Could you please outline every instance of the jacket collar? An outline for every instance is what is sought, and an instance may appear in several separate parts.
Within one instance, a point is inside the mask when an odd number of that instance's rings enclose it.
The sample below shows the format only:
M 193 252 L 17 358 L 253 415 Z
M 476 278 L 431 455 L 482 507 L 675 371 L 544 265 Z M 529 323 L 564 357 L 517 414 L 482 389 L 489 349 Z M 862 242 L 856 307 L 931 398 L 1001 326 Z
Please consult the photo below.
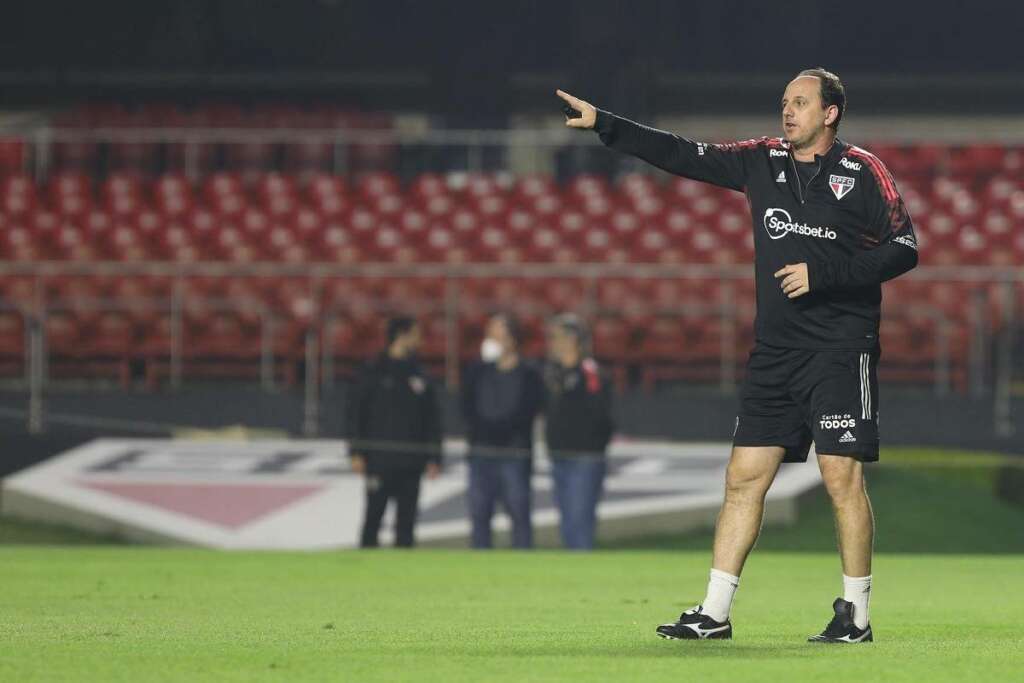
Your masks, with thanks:
M 823 173 L 829 168 L 838 163 L 839 158 L 847 152 L 851 146 L 836 136 L 832 145 L 822 158 L 821 171 Z M 795 162 L 796 161 L 792 147 L 788 142 L 783 141 L 785 148 L 789 153 Z
M 821 164 L 813 179 L 816 183 L 819 178 L 826 176 L 848 150 L 850 146 L 837 137 L 825 155 L 821 157 Z M 786 181 L 788 186 L 797 200 L 804 199 L 808 191 L 808 187 L 803 187 L 796 168 L 797 162 L 793 153 L 792 146 L 786 143 L 786 148 L 789 154 L 789 166 Z

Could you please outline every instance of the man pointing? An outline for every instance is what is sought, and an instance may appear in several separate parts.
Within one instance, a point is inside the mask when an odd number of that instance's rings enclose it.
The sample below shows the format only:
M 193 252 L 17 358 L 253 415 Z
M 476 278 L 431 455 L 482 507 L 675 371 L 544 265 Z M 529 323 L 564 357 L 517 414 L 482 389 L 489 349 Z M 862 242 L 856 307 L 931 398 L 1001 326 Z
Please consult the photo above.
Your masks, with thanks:
M 809 638 L 815 642 L 859 643 L 873 640 L 868 611 L 874 520 L 862 473 L 863 463 L 879 460 L 877 376 L 881 283 L 915 267 L 918 247 L 911 222 L 891 174 L 875 156 L 836 138 L 846 105 L 845 89 L 837 76 L 819 67 L 802 71 L 787 85 L 780 101 L 783 135 L 726 144 L 697 142 L 616 116 L 560 90 L 569 127 L 595 130 L 605 145 L 644 160 L 668 172 L 745 193 L 751 208 L 754 236 L 757 309 L 754 346 L 749 357 L 726 478 L 725 497 L 716 526 L 712 566 L 705 599 L 672 623 L 659 626 L 656 634 L 669 639 L 732 638 L 730 610 L 743 565 L 761 530 L 765 495 L 782 462 L 805 462 L 812 442 L 834 510 L 843 574 L 843 596 L 833 601 L 834 616 L 824 631 Z

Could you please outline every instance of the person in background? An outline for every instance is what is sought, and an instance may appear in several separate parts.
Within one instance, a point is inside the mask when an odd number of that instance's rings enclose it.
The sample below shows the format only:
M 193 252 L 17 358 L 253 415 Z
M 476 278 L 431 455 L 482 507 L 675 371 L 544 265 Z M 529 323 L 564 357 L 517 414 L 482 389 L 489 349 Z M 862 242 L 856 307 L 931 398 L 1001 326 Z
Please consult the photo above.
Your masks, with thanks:
M 366 506 L 360 547 L 376 547 L 381 523 L 388 501 L 393 499 L 397 506 L 395 541 L 396 547 L 413 547 L 421 478 L 424 474 L 433 479 L 440 473 L 442 432 L 439 404 L 434 387 L 417 362 L 416 353 L 421 341 L 420 327 L 413 318 L 396 316 L 387 323 L 388 348 L 364 367 L 358 378 L 348 412 L 348 427 L 352 470 L 365 476 Z
M 549 360 L 545 373 L 547 394 L 545 434 L 551 460 L 556 504 L 559 511 L 562 543 L 567 548 L 577 550 L 593 549 L 596 530 L 597 506 L 601 497 L 606 469 L 606 450 L 614 429 L 609 384 L 589 352 L 589 335 L 585 323 L 575 314 L 562 314 L 551 320 L 548 329 L 548 346 Z
M 520 355 L 520 328 L 515 318 L 507 314 L 498 314 L 489 319 L 481 349 L 482 361 L 470 367 L 465 375 L 462 404 L 468 430 L 469 456 L 468 504 L 472 525 L 471 546 L 478 549 L 492 547 L 492 518 L 499 499 L 512 521 L 512 545 L 516 548 L 530 548 L 532 544 L 531 508 L 532 504 L 531 484 L 533 445 L 533 424 L 543 405 L 543 382 L 538 371 L 524 362 Z

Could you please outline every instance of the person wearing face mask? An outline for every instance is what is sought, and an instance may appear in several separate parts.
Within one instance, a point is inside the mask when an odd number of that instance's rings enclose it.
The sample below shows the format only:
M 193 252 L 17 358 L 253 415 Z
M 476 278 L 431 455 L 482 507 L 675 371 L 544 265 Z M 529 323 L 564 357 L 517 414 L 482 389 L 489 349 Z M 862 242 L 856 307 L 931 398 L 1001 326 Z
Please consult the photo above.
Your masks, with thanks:
M 523 361 L 519 354 L 520 328 L 515 318 L 507 314 L 498 314 L 488 320 L 481 349 L 481 361 L 468 369 L 463 382 L 462 406 L 468 429 L 469 456 L 468 506 L 472 525 L 471 546 L 478 549 L 491 548 L 493 544 L 491 522 L 499 500 L 512 522 L 512 547 L 529 549 L 532 545 L 531 509 L 532 505 L 531 478 L 532 472 L 533 424 L 543 404 L 543 383 L 539 372 Z
M 545 370 L 547 397 L 545 412 L 545 435 L 551 461 L 556 504 L 559 511 L 561 539 L 566 548 L 576 550 L 593 549 L 597 522 L 597 506 L 601 496 L 606 469 L 606 450 L 614 429 L 609 384 L 589 352 L 589 338 L 586 325 L 577 315 L 567 313 L 555 317 L 548 326 L 548 363 Z
M 360 547 L 376 547 L 381 523 L 388 501 L 394 499 L 397 507 L 395 537 L 395 546 L 410 547 L 414 545 L 414 533 L 421 479 L 425 472 L 430 479 L 440 474 L 442 433 L 439 403 L 432 383 L 417 363 L 415 355 L 421 341 L 420 327 L 413 318 L 396 316 L 387 323 L 387 349 L 368 364 L 361 373 L 348 406 L 348 428 L 352 470 L 365 476 L 366 504 Z

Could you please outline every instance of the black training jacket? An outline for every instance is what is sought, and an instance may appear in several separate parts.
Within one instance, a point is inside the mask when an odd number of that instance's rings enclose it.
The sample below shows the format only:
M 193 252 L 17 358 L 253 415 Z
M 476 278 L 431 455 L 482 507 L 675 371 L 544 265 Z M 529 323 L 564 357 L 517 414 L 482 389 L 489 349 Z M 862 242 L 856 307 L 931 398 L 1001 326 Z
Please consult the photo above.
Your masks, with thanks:
M 533 456 L 533 426 L 535 418 L 543 408 L 544 394 L 544 384 L 540 373 L 531 363 L 521 360 L 515 368 L 505 371 L 499 369 L 496 364 L 479 362 L 469 366 L 463 376 L 462 389 L 462 405 L 471 455 L 506 455 L 510 457 Z M 488 389 L 500 374 L 518 383 L 514 405 L 500 406 L 494 403 L 498 398 Z M 493 411 L 490 415 L 486 407 L 489 403 Z
M 546 425 L 546 441 L 551 458 L 604 455 L 614 430 L 610 385 L 594 359 L 588 357 L 574 367 L 568 368 L 552 361 L 545 368 L 545 380 L 547 391 L 545 411 Z
M 642 159 L 673 174 L 744 192 L 750 207 L 754 233 L 757 312 L 755 327 L 756 342 L 787 348 L 816 349 L 870 349 L 878 345 L 881 283 L 913 268 L 917 263 L 917 243 L 911 220 L 890 173 L 873 154 L 837 139 L 826 155 L 818 158 L 819 169 L 806 185 L 801 180 L 788 144 L 783 138 L 764 138 L 726 144 L 699 143 L 598 109 L 595 129 L 605 146 Z M 808 263 L 809 293 L 790 300 L 773 274 L 788 264 Z
M 360 373 L 348 403 L 347 428 L 351 453 L 366 456 L 368 472 L 422 471 L 428 462 L 440 462 L 442 434 L 439 401 L 433 384 L 415 360 L 409 359 L 394 359 L 384 353 L 367 363 Z

